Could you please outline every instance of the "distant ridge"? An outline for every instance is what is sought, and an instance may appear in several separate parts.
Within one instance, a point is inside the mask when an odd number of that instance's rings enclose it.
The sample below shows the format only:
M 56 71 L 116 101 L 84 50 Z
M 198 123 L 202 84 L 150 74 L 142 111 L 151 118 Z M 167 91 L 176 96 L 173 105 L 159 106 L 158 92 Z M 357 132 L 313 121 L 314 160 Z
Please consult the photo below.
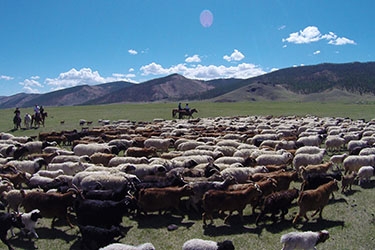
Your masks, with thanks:
M 286 68 L 256 77 L 245 79 L 218 79 L 208 81 L 189 79 L 176 73 L 165 77 L 153 79 L 139 84 L 121 81 L 94 85 L 82 85 L 43 94 L 30 94 L 20 93 L 15 95 L 0 97 L 0 108 L 30 107 L 36 104 L 50 106 L 92 105 L 128 102 L 172 102 L 180 100 L 205 100 L 221 102 L 254 101 L 335 101 L 344 99 L 352 102 L 365 101 L 375 101 L 375 62 L 354 62 L 341 64 L 326 63 L 315 65 Z

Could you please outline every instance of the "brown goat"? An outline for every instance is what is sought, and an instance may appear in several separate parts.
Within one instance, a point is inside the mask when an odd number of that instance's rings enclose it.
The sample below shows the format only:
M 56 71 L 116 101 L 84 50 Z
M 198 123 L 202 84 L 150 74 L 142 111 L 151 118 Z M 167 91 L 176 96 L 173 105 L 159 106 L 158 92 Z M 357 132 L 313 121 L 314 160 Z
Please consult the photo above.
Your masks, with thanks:
M 55 219 L 60 218 L 66 219 L 70 227 L 73 227 L 72 223 L 71 223 L 67 212 L 68 208 L 73 206 L 73 203 L 77 194 L 77 190 L 70 189 L 67 193 L 52 193 L 36 192 L 26 193 L 26 194 L 22 202 L 22 206 L 24 207 L 25 212 L 29 212 L 35 209 L 39 209 L 41 213 L 42 217 L 53 218 L 51 225 L 52 229 L 54 227 Z
M 141 211 L 147 215 L 147 212 L 152 212 L 159 211 L 159 214 L 161 214 L 161 211 L 173 208 L 179 211 L 179 206 L 181 197 L 189 196 L 193 193 L 192 189 L 189 185 L 185 185 L 182 187 L 178 187 L 148 188 L 144 188 L 139 191 L 138 198 L 138 206 L 140 210 L 138 213 Z
M 309 220 L 306 214 L 308 210 L 309 211 L 315 210 L 311 217 L 315 216 L 319 211 L 319 217 L 322 218 L 322 212 L 325 205 L 327 205 L 331 193 L 338 190 L 338 184 L 337 180 L 334 180 L 322 185 L 315 189 L 311 190 L 302 191 L 298 199 L 299 211 L 293 221 L 294 225 L 302 215 L 307 221 Z
M 9 180 L 14 186 L 16 188 L 17 188 L 21 187 L 22 183 L 26 183 L 30 180 L 27 177 L 25 172 L 19 172 L 14 174 L 12 173 L 4 174 L 0 174 L 0 178 Z
M 126 150 L 125 154 L 126 156 L 137 157 L 148 157 L 157 156 L 157 149 L 154 147 L 143 148 L 135 147 L 130 147 Z
M 216 211 L 223 211 L 221 212 L 229 211 L 229 214 L 224 218 L 224 223 L 227 223 L 228 218 L 232 215 L 233 211 L 237 211 L 242 221 L 243 219 L 243 211 L 248 204 L 262 194 L 262 192 L 258 185 L 254 184 L 243 190 L 234 191 L 214 190 L 210 190 L 205 193 L 202 200 L 203 202 L 203 207 L 204 211 L 202 215 L 204 225 L 207 225 L 206 220 L 208 219 L 212 220 L 210 224 L 213 224 L 213 212 Z
M 258 188 L 262 191 L 262 195 L 257 197 L 254 199 L 250 201 L 251 207 L 252 205 L 252 210 L 253 214 L 255 213 L 255 209 L 261 204 L 263 198 L 272 193 L 276 191 L 277 187 L 277 182 L 275 179 L 271 178 L 266 178 L 266 179 L 256 182 L 256 184 L 260 187 Z M 230 191 L 243 190 L 249 187 L 254 185 L 254 183 L 247 183 L 245 184 L 236 184 L 229 186 L 227 190 Z
M 261 208 L 261 212 L 258 216 L 256 220 L 256 224 L 258 224 L 259 220 L 267 213 L 271 213 L 272 215 L 271 217 L 274 222 L 276 222 L 276 218 L 275 215 L 281 211 L 281 219 L 284 219 L 284 216 L 288 213 L 288 209 L 291 205 L 292 201 L 297 198 L 299 194 L 299 190 L 295 188 L 292 189 L 286 190 L 285 190 L 273 193 L 266 196 L 264 200 L 263 204 Z
M 350 174 L 343 176 L 341 182 L 342 180 L 342 188 L 341 193 L 343 193 L 349 189 L 351 192 L 352 188 L 352 185 L 354 181 L 357 176 L 357 173 L 355 172 L 351 172 Z
M 302 166 L 300 168 L 300 173 L 303 179 L 304 177 L 304 179 L 309 175 L 314 175 L 327 173 L 328 170 L 333 166 L 333 162 L 329 161 L 328 162 L 314 165 L 307 165 L 306 167 Z

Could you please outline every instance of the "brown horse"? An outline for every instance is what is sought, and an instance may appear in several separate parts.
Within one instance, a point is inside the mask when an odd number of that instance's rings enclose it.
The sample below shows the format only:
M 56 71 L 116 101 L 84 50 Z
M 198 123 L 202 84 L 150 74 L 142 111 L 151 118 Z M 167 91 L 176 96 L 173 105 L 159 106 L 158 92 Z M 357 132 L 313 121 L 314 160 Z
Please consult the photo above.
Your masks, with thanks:
M 49 116 L 48 115 L 47 112 L 45 112 L 38 114 L 34 113 L 31 118 L 31 128 L 33 125 L 33 123 L 35 127 L 40 127 L 38 126 L 43 125 L 44 128 L 45 122 L 45 118 Z
M 16 130 L 20 128 L 21 128 L 21 119 L 19 115 L 15 115 L 13 119 L 14 126 L 14 130 Z
M 177 118 L 181 119 L 185 117 L 183 116 L 187 116 L 190 120 L 190 118 L 193 118 L 193 114 L 196 113 L 198 113 L 198 110 L 194 108 L 189 110 L 182 109 L 180 110 L 176 108 L 172 110 L 172 117 L 175 118 L 176 118 L 176 115 L 179 114 L 179 117 Z

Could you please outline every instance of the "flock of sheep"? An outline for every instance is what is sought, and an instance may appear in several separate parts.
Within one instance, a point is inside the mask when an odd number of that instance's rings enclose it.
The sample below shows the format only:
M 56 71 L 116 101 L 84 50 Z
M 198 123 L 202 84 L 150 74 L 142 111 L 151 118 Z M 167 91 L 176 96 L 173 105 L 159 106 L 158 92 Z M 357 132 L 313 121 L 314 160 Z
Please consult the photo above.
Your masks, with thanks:
M 126 196 L 126 206 L 122 204 L 119 219 L 125 214 L 124 209 L 134 216 L 148 213 L 169 211 L 183 213 L 187 211 L 201 214 L 205 225 L 208 219 L 212 225 L 218 213 L 229 212 L 223 223 L 228 223 L 233 212 L 237 211 L 241 219 L 244 208 L 250 204 L 254 213 L 258 213 L 256 224 L 260 223 L 268 213 L 275 222 L 280 211 L 282 220 L 294 202 L 299 206 L 299 211 L 293 221 L 294 225 L 301 222 L 301 216 L 308 221 L 307 211 L 314 211 L 322 217 L 323 208 L 328 204 L 330 196 L 339 189 L 339 181 L 343 193 L 351 189 L 352 183 L 365 184 L 374 175 L 375 157 L 375 123 L 345 118 L 316 117 L 312 116 L 298 117 L 294 116 L 280 117 L 245 116 L 241 117 L 223 117 L 181 120 L 164 120 L 156 119 L 152 122 L 134 122 L 126 120 L 116 121 L 82 131 L 62 131 L 39 134 L 38 140 L 23 136 L 17 136 L 7 133 L 0 133 L 0 188 L 2 205 L 8 211 L 23 211 L 27 214 L 37 209 L 43 217 L 53 218 L 52 227 L 56 217 L 65 218 L 73 226 L 67 215 L 72 207 L 75 211 L 78 221 L 86 224 L 79 227 L 83 242 L 91 242 L 83 246 L 89 249 L 155 249 L 152 243 L 132 246 L 113 242 L 115 236 L 91 246 L 92 235 L 110 234 L 109 228 L 120 227 L 121 221 L 105 226 L 92 222 L 98 215 L 87 217 L 87 199 L 114 200 L 121 203 Z M 313 249 L 315 245 L 328 239 L 330 234 L 325 230 L 318 232 L 292 232 L 280 237 L 285 249 Z M 199 239 L 187 239 L 182 250 L 197 249 L 235 249 L 232 241 L 217 242 Z M 44 206 L 40 193 L 56 196 L 53 209 L 50 200 Z M 12 250 L 5 234 L 11 226 L 0 229 L 1 239 Z M 290 189 L 291 182 L 301 183 L 301 189 Z M 27 231 L 37 237 L 33 224 Z M 93 206 L 99 206 L 99 200 Z M 31 224 L 26 221 L 23 226 Z

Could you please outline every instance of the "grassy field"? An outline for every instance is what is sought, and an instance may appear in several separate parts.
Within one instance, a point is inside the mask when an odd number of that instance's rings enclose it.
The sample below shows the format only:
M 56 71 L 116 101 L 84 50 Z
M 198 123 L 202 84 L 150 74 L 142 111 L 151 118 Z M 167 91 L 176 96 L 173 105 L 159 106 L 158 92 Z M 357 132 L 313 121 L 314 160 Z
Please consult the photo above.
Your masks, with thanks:
M 229 103 L 198 102 L 190 103 L 190 108 L 196 108 L 199 112 L 193 116 L 198 117 L 237 116 L 262 115 L 285 116 L 292 115 L 301 116 L 310 115 L 334 117 L 349 117 L 353 119 L 364 119 L 368 121 L 375 117 L 375 104 L 331 103 L 309 103 L 279 102 L 251 102 Z M 174 103 L 148 103 L 146 104 L 114 104 L 108 105 L 86 106 L 54 107 L 44 107 L 48 114 L 45 126 L 35 130 L 28 130 L 14 131 L 14 135 L 36 135 L 41 131 L 57 131 L 73 129 L 80 129 L 79 120 L 84 119 L 88 121 L 93 121 L 93 126 L 98 125 L 97 121 L 100 119 L 107 119 L 112 121 L 124 119 L 132 121 L 151 121 L 156 118 L 167 119 L 172 119 L 171 111 L 178 105 Z M 7 132 L 12 130 L 13 126 L 13 109 L 0 109 L 0 131 Z M 25 108 L 20 110 L 22 118 L 27 113 L 33 114 L 32 108 Z M 59 123 L 64 120 L 64 124 Z
M 176 215 L 153 215 L 137 217 L 124 217 L 122 226 L 126 227 L 126 235 L 120 242 L 132 244 L 139 244 L 145 242 L 152 242 L 157 249 L 170 250 L 181 249 L 183 242 L 192 238 L 202 238 L 218 241 L 229 239 L 233 241 L 236 249 L 246 250 L 281 249 L 280 236 L 285 233 L 297 230 L 315 230 L 328 229 L 332 237 L 325 243 L 317 246 L 318 249 L 363 250 L 372 249 L 375 242 L 375 208 L 373 204 L 375 200 L 374 185 L 372 181 L 365 189 L 355 185 L 352 192 L 345 195 L 337 192 L 334 199 L 323 211 L 323 220 L 312 219 L 307 223 L 298 224 L 296 228 L 292 226 L 291 221 L 299 209 L 295 206 L 290 209 L 285 221 L 274 223 L 268 220 L 256 227 L 254 222 L 255 218 L 248 207 L 244 212 L 245 218 L 244 224 L 240 222 L 238 217 L 234 216 L 231 221 L 231 225 L 224 225 L 222 219 L 218 218 L 214 220 L 214 226 L 204 227 L 199 214 L 190 214 L 182 216 Z M 14 135 L 36 135 L 41 131 L 58 131 L 66 129 L 80 129 L 79 120 L 83 119 L 94 122 L 92 126 L 96 126 L 98 119 L 142 121 L 151 121 L 155 118 L 171 119 L 171 109 L 178 105 L 171 103 L 158 103 L 156 104 L 123 104 L 96 106 L 59 107 L 44 107 L 48 114 L 45 128 L 15 131 Z M 368 120 L 372 119 L 375 105 L 371 104 L 367 105 L 336 103 L 221 103 L 194 102 L 189 104 L 200 111 L 195 117 L 239 116 L 256 115 L 272 115 L 276 116 L 291 115 L 303 116 L 308 115 L 343 117 Z M 54 230 L 50 228 L 51 219 L 43 219 L 37 229 L 40 238 L 35 243 L 41 249 L 80 249 L 79 232 L 77 227 L 70 229 L 62 220 Z M 1 117 L 0 126 L 1 131 L 8 132 L 12 129 L 13 109 L 0 110 Z M 33 241 L 21 240 L 17 237 L 11 240 L 11 244 L 17 249 L 34 249 Z M 179 228 L 174 231 L 167 231 L 167 225 L 176 224 Z M 31 109 L 21 109 L 22 116 L 27 112 L 32 113 Z M 4 244 L 0 243 L 0 249 L 5 248 Z M 299 187 L 299 182 L 293 186 Z M 59 123 L 64 120 L 64 124 Z

